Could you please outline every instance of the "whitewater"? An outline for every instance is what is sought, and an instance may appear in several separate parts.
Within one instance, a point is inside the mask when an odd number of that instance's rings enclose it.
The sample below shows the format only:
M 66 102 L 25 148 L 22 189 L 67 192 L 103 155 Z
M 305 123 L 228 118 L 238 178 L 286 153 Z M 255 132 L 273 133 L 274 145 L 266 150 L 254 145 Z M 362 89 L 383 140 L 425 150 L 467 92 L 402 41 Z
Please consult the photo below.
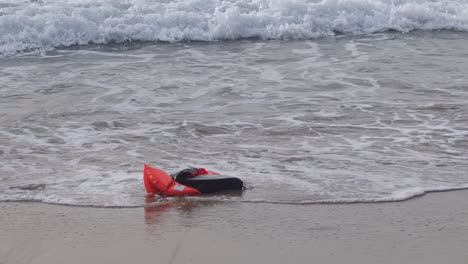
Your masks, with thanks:
M 419 0 L 415 1 L 403 0 L 319 0 L 233 0 L 229 1 L 205 0 L 158 1 L 144 0 L 127 0 L 123 1 L 105 0 L 37 0 L 33 1 L 17 0 L 2 0 L 0 4 L 0 54 L 10 54 L 31 49 L 47 49 L 64 46 L 133 41 L 162 41 L 166 42 L 189 41 L 209 41 L 232 40 L 247 38 L 270 39 L 307 39 L 338 34 L 361 34 L 381 32 L 391 30 L 406 32 L 417 30 L 433 30 L 450 29 L 462 31 L 468 30 L 468 1 L 464 0 L 441 1 Z
M 468 188 L 468 80 L 466 76 L 468 69 L 468 1 L 335 1 L 212 1 L 208 0 L 160 1 L 131 0 L 127 1 L 20 1 L 0 0 L 0 201 L 35 201 L 79 206 L 128 207 L 147 205 L 142 177 L 143 163 L 174 173 L 191 165 L 243 179 L 248 189 L 238 194 L 217 194 L 183 199 L 222 202 L 307 204 L 400 201 L 433 191 Z M 173 198 L 159 198 L 150 203 L 165 203 Z

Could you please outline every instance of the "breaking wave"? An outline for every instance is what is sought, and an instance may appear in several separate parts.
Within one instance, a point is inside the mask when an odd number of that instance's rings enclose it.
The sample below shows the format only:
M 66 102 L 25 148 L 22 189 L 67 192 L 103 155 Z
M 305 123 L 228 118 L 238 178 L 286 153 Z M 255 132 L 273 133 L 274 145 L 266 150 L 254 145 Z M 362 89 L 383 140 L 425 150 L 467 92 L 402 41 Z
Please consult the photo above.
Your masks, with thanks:
M 321 0 L 223 0 L 162 0 L 158 1 L 142 0 L 42 0 L 19 1 L 7 0 L 0 3 L 0 53 L 6 54 L 33 49 L 76 45 L 101 44 L 112 42 L 141 41 L 163 41 L 167 42 L 188 41 L 218 41 L 248 38 L 271 39 L 307 39 L 338 34 L 365 34 L 393 30 L 401 32 L 416 30 L 434 30 L 449 29 L 463 31 L 468 31 L 468 0 Z

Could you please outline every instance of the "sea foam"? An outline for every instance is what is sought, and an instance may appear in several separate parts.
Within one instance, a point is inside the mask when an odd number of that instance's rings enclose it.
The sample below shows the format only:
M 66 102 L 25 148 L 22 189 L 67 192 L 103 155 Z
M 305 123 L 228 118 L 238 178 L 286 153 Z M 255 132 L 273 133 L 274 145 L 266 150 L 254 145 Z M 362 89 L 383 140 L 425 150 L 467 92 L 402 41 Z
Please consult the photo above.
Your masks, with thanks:
M 85 45 L 91 43 L 103 44 L 111 42 L 140 41 L 209 41 L 232 40 L 246 38 L 273 39 L 306 39 L 332 35 L 339 33 L 350 34 L 362 34 L 394 30 L 404 32 L 415 30 L 431 30 L 450 29 L 464 31 L 468 31 L 468 0 L 444 0 L 440 1 L 426 0 L 326 0 L 321 1 L 291 0 L 231 0 L 227 1 L 207 0 L 186 0 L 164 1 L 134 0 L 121 1 L 109 0 L 67 0 L 17 1 L 7 0 L 0 4 L 0 53 L 6 54 L 33 49 L 77 45 Z

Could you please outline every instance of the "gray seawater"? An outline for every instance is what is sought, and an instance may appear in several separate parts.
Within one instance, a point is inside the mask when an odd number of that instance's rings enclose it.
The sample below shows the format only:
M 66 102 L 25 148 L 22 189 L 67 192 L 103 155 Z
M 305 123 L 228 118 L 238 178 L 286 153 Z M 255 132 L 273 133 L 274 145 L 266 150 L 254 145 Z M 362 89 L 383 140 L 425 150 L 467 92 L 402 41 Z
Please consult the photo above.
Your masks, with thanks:
M 403 200 L 428 191 L 468 188 L 468 47 L 468 33 L 452 31 L 417 31 L 405 34 L 392 32 L 366 35 L 326 37 L 308 40 L 250 40 L 170 43 L 144 42 L 73 47 L 21 53 L 0 58 L 0 200 L 29 200 L 76 205 L 107 206 L 137 206 L 145 204 L 141 170 L 144 163 L 172 172 L 191 165 L 242 178 L 248 188 L 239 196 L 224 194 L 192 199 L 208 199 L 247 202 L 298 203 L 381 201 Z

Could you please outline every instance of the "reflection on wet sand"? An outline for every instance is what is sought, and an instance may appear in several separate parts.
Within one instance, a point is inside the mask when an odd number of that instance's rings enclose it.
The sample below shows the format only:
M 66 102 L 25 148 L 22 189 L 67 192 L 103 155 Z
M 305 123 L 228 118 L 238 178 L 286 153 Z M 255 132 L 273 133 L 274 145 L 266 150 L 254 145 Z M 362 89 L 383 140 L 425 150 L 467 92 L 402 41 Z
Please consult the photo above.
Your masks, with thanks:
M 152 226 L 156 226 L 161 224 L 167 214 L 168 215 L 174 211 L 182 215 L 188 219 L 193 219 L 196 209 L 200 209 L 206 207 L 210 207 L 217 204 L 230 201 L 230 198 L 239 198 L 243 196 L 243 191 L 226 191 L 213 194 L 194 197 L 179 197 L 173 198 L 157 196 L 151 197 L 146 197 L 145 200 L 146 206 L 144 207 L 144 214 L 145 224 Z M 220 202 L 221 197 L 225 199 Z M 211 200 L 210 198 L 216 198 Z

